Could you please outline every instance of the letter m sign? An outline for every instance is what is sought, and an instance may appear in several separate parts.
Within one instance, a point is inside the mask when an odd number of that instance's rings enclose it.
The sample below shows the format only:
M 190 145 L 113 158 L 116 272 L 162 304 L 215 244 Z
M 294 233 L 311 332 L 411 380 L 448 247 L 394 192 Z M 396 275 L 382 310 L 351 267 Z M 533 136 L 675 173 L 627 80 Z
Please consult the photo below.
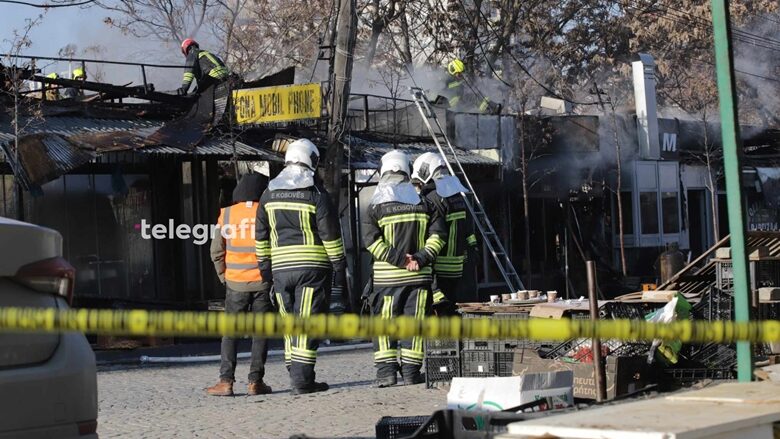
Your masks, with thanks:
M 662 151 L 665 152 L 672 152 L 672 153 L 677 151 L 677 143 L 676 145 L 677 137 L 677 133 L 663 133 Z

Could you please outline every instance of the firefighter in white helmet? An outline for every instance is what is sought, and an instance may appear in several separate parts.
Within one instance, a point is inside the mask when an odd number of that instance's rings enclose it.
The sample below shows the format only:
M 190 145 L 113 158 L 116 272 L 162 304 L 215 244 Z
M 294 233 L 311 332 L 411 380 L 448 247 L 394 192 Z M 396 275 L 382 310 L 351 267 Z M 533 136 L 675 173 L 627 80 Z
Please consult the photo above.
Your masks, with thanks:
M 268 184 L 268 188 L 261 197 L 256 219 L 255 247 L 260 271 L 264 279 L 273 279 L 276 300 L 281 314 L 298 314 L 304 316 L 327 312 L 332 285 L 344 286 L 345 278 L 345 255 L 337 213 L 330 201 L 329 195 L 315 180 L 315 172 L 319 159 L 319 151 L 313 143 L 306 139 L 298 139 L 288 146 L 285 156 L 285 168 Z M 285 361 L 289 368 L 293 395 L 328 390 L 328 385 L 323 382 L 316 382 L 314 369 L 319 341 L 303 335 L 285 337 Z
M 381 160 L 380 179 L 363 222 L 363 240 L 373 257 L 373 292 L 368 300 L 373 314 L 387 319 L 403 315 L 423 319 L 430 309 L 431 301 L 430 289 L 432 269 L 431 265 L 445 244 L 447 236 L 443 219 L 430 201 L 419 196 L 410 182 L 410 165 L 408 156 L 403 152 L 395 150 L 384 155 Z M 374 361 L 377 368 L 377 387 L 395 386 L 399 369 L 405 384 L 417 384 L 424 380 L 420 372 L 424 356 L 421 337 L 397 341 L 382 336 L 374 340 Z
M 460 182 L 458 178 L 450 174 L 443 158 L 437 153 L 424 153 L 416 159 L 413 166 L 412 181 L 421 188 L 421 195 L 431 201 L 440 211 L 445 220 L 448 233 L 447 243 L 434 263 L 433 305 L 438 313 L 448 314 L 453 312 L 455 303 L 475 302 L 479 300 L 473 269 L 477 243 L 474 227 L 474 222 L 468 210 L 463 195 L 469 192 Z

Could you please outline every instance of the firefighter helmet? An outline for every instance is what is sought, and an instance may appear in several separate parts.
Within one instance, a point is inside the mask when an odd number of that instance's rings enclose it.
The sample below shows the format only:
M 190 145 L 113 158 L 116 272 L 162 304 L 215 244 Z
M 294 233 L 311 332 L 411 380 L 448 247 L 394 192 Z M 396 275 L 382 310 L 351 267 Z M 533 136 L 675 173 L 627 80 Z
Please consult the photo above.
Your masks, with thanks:
M 454 76 L 463 73 L 465 70 L 465 66 L 463 62 L 459 59 L 454 59 L 449 63 L 447 68 L 449 73 L 449 74 Z
M 84 69 L 80 67 L 78 67 L 72 71 L 72 79 L 77 80 L 81 79 L 85 80 L 88 78 Z
M 312 170 L 316 170 L 319 159 L 319 152 L 314 143 L 307 139 L 301 138 L 290 143 L 287 147 L 285 158 L 285 164 L 296 164 L 304 166 Z
M 192 38 L 188 38 L 184 40 L 183 40 L 181 44 L 181 49 L 182 53 L 186 56 L 191 46 L 199 47 L 198 43 L 193 39 Z
M 399 150 L 393 150 L 383 155 L 381 159 L 380 177 L 387 172 L 399 172 L 409 176 L 410 174 L 410 167 L 409 158 L 406 153 Z
M 430 181 L 436 171 L 437 170 L 446 166 L 446 165 L 440 154 L 430 152 L 426 152 L 418 157 L 413 164 L 412 174 L 412 178 L 420 181 L 424 184 Z

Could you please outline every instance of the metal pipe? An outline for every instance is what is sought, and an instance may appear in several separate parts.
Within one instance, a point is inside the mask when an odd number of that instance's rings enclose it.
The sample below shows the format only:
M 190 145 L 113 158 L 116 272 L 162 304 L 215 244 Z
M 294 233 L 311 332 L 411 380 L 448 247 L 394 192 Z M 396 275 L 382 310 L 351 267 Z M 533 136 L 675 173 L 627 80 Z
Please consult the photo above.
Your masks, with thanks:
M 738 114 L 738 98 L 734 72 L 733 50 L 731 46 L 731 26 L 728 0 L 712 0 L 713 32 L 723 145 L 723 157 L 726 185 L 730 239 L 732 254 L 734 285 L 734 322 L 748 322 L 750 318 L 750 291 L 748 273 L 748 261 L 746 251 L 745 206 L 743 202 L 741 157 L 743 152 L 740 141 L 740 130 Z M 737 352 L 737 372 L 739 382 L 750 382 L 753 376 L 753 357 L 752 346 L 748 341 L 736 342 Z
M 604 364 L 602 356 L 601 343 L 599 338 L 595 337 L 592 340 L 591 348 L 593 360 L 597 402 L 601 402 L 606 400 L 606 380 Z M 590 313 L 590 320 L 595 323 L 598 319 L 598 304 L 597 291 L 596 266 L 594 261 L 588 260 L 586 264 L 588 290 Z
M 0 54 L 0 57 L 5 57 L 14 58 L 56 61 L 72 61 L 85 63 L 89 62 L 90 63 L 111 64 L 118 65 L 143 66 L 159 68 L 182 68 L 182 65 L 166 65 L 158 64 L 138 63 L 119 61 L 110 61 L 90 59 L 56 57 L 31 56 L 11 54 Z

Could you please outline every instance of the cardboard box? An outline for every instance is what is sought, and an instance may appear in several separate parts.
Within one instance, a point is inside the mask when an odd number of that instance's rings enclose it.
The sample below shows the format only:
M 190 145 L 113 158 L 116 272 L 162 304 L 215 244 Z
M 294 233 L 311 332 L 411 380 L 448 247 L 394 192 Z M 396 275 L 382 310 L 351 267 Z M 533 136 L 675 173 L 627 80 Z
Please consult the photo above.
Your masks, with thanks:
M 540 372 L 559 371 L 565 370 L 573 372 L 573 394 L 575 398 L 590 399 L 596 399 L 595 373 L 592 363 L 569 363 L 557 359 L 553 360 L 540 358 L 537 352 L 531 349 L 519 349 L 515 351 L 513 369 L 513 375 L 521 376 Z M 653 383 L 652 370 L 647 364 L 645 356 L 633 357 L 624 357 L 606 356 L 607 397 L 611 399 L 643 388 Z
M 459 409 L 489 411 L 501 411 L 542 399 L 547 399 L 553 408 L 564 408 L 573 405 L 573 397 L 572 390 L 574 375 L 571 371 L 547 371 L 540 373 L 533 373 L 522 376 L 503 377 L 467 378 L 454 377 L 447 398 L 447 408 L 452 409 Z

